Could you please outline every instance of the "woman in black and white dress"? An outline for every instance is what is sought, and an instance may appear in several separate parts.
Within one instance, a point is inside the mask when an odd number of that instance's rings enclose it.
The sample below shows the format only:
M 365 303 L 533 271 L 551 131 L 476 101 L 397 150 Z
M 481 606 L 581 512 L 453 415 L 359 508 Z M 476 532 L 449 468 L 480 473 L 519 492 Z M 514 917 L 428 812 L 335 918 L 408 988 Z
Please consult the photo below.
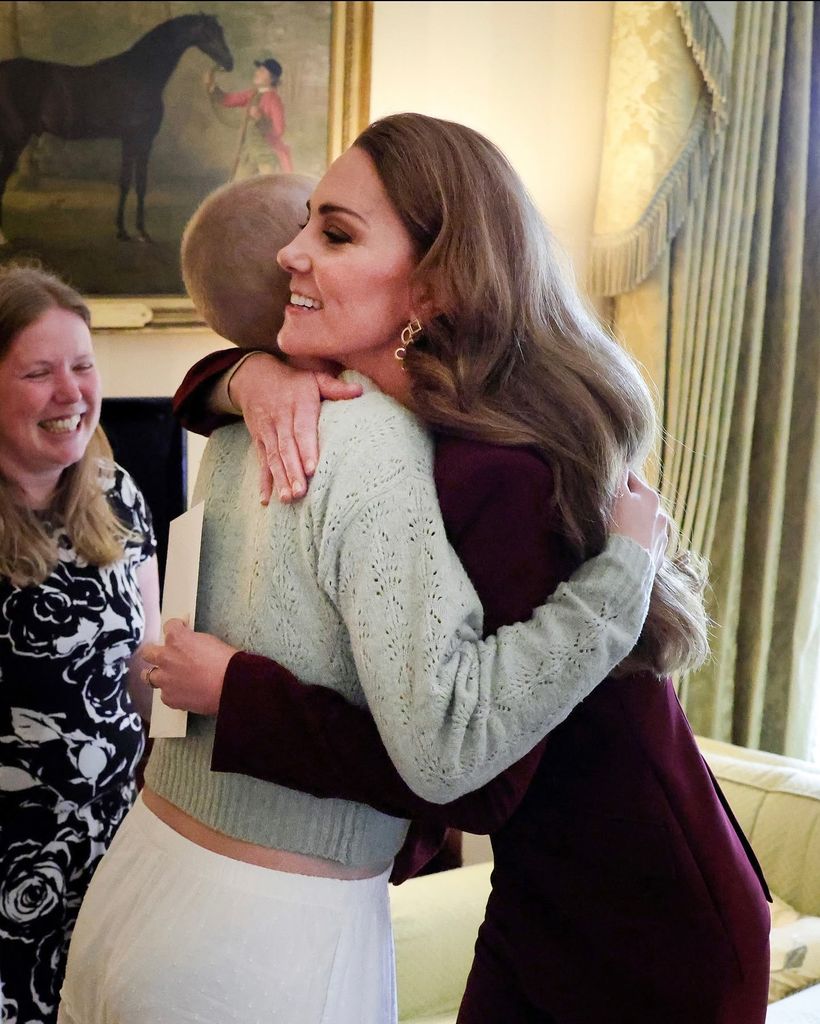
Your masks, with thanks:
M 147 717 L 150 690 L 138 677 L 144 665 L 136 653 L 143 640 L 157 637 L 159 620 L 158 581 L 153 530 L 145 501 L 129 475 L 113 462 L 107 441 L 98 424 L 102 391 L 89 332 L 90 316 L 79 295 L 57 278 L 34 267 L 9 266 L 0 271 L 0 563 L 0 1005 L 4 1024 L 54 1022 L 68 944 L 83 894 L 93 872 L 135 796 L 135 769 L 145 745 L 140 713 Z

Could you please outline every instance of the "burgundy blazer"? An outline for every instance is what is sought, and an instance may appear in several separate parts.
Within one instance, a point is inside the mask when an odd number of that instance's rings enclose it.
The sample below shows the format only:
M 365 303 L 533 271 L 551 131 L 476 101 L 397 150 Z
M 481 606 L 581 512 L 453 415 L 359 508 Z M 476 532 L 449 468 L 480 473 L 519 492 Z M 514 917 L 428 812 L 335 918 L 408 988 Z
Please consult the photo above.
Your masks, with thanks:
M 436 850 L 447 826 L 491 834 L 494 853 L 492 890 L 458 1024 L 764 1024 L 768 979 L 768 894 L 759 865 L 700 753 L 670 681 L 645 672 L 607 680 L 526 757 L 483 788 L 445 806 L 429 804 L 411 792 L 390 761 L 371 717 L 327 688 L 303 685 L 284 668 L 253 654 L 238 653 L 228 666 L 216 728 L 212 770 L 239 772 L 313 793 L 367 802 L 385 812 L 415 820 L 393 870 L 394 882 L 411 876 Z M 436 440 L 435 478 L 443 517 L 451 541 L 483 602 L 487 635 L 504 624 L 525 619 L 577 565 L 556 523 L 550 468 L 532 452 L 442 436 Z M 242 354 L 235 350 L 206 357 L 187 376 L 174 401 L 186 427 L 206 432 L 223 421 L 203 414 L 202 397 L 214 378 Z

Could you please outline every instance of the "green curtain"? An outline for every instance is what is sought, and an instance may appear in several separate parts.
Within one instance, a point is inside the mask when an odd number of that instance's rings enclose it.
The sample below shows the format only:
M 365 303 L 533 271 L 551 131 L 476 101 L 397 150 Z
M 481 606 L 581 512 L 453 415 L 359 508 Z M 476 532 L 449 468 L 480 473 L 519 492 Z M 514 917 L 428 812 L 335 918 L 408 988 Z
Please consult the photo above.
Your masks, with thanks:
M 693 200 L 674 239 L 645 281 L 613 300 L 614 327 L 650 366 L 661 401 L 664 436 L 656 467 L 660 485 L 688 541 L 711 560 L 710 610 L 716 622 L 711 663 L 681 682 L 681 700 L 697 733 L 796 756 L 820 756 L 814 749 L 820 679 L 820 331 L 818 247 L 820 243 L 820 99 L 817 68 L 820 63 L 820 12 L 814 3 L 739 2 L 736 6 L 726 133 L 719 140 L 705 183 Z

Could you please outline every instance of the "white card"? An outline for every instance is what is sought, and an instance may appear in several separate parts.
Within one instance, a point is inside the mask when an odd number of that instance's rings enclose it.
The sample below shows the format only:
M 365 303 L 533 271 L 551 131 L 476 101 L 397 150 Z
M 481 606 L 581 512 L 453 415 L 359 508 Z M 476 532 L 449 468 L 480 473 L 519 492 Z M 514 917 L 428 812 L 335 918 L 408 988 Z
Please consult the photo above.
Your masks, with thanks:
M 205 502 L 201 502 L 170 522 L 161 614 L 162 625 L 172 618 L 184 619 L 193 629 L 195 619 L 201 540 Z M 170 708 L 162 702 L 159 690 L 154 690 L 149 736 L 155 738 L 184 737 L 187 731 L 187 711 Z

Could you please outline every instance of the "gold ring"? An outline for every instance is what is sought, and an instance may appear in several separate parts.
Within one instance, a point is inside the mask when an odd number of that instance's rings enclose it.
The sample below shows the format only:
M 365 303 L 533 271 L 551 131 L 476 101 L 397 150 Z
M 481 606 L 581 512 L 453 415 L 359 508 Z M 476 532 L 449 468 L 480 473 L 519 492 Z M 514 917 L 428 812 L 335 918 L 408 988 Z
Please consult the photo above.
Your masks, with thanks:
M 156 665 L 152 665 L 147 671 L 145 678 L 145 680 L 152 688 L 156 688 L 157 684 L 154 684 L 151 680 L 151 674 L 159 667 Z

